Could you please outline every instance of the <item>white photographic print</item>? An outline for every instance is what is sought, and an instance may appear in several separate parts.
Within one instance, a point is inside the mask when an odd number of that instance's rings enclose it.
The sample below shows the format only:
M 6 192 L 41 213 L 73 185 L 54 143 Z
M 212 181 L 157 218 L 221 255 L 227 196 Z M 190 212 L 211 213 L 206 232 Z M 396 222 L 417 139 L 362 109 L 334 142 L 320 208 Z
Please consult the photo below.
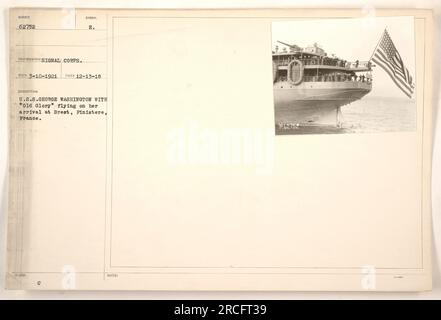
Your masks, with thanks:
M 356 19 L 321 19 L 272 22 L 272 57 L 275 124 L 276 135 L 335 133 L 365 133 L 414 131 L 416 127 L 415 54 L 414 21 L 413 17 L 386 17 L 388 18 Z

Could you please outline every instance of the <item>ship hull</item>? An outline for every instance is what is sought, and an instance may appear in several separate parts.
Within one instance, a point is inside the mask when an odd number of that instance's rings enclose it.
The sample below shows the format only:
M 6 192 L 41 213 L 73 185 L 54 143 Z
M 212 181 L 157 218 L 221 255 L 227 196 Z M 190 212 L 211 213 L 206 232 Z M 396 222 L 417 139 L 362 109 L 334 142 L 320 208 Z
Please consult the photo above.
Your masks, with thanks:
M 339 121 L 339 109 L 340 107 L 360 99 L 371 91 L 371 84 L 365 82 L 347 81 L 345 82 L 304 82 L 296 86 L 286 82 L 279 82 L 274 85 L 274 96 L 276 125 L 284 125 L 288 123 L 290 125 L 336 125 Z

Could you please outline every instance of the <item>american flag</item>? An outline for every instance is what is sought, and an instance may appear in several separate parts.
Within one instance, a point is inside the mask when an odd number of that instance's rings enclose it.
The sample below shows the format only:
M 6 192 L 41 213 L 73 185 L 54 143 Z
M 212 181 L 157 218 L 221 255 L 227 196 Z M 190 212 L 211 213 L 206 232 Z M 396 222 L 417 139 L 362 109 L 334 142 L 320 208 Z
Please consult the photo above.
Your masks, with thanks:
M 411 98 L 414 91 L 414 85 L 412 77 L 407 69 L 404 65 L 403 61 L 400 55 L 388 33 L 386 29 L 372 57 L 372 61 L 373 61 L 384 69 L 399 88 L 410 98 Z

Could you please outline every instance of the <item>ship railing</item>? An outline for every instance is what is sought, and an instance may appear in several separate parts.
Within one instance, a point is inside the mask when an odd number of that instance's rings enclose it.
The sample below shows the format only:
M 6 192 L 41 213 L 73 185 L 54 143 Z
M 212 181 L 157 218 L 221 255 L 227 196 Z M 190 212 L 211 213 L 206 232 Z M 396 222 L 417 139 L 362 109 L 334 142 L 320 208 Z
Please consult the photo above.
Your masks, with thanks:
M 322 76 L 305 76 L 303 77 L 303 81 L 308 82 L 358 82 L 371 83 L 372 79 L 368 77 L 364 76 L 352 76 L 340 75 L 328 76 L 324 75 Z
M 309 59 L 300 59 L 305 66 L 333 66 L 350 69 L 359 70 L 357 69 L 364 70 L 371 70 L 371 61 L 355 61 L 351 62 L 343 60 L 338 60 L 323 58 L 311 58 Z M 290 58 L 285 58 L 277 61 L 279 66 L 286 66 L 294 59 Z

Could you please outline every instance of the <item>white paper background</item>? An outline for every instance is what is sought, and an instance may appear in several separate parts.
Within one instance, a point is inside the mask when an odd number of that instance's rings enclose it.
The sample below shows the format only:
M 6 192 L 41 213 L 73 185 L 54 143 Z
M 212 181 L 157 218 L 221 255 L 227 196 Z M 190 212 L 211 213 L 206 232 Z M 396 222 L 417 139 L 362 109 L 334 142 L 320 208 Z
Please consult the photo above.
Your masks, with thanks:
M 434 63 L 433 103 L 434 113 L 433 179 L 432 183 L 433 219 L 433 291 L 425 293 L 318 293 L 291 292 L 175 292 L 42 292 L 4 291 L 4 284 L 6 237 L 7 205 L 7 147 L 8 143 L 7 128 L 8 84 L 8 51 L 7 8 L 15 6 L 73 7 L 110 8 L 178 8 L 238 8 L 299 7 L 329 7 L 329 2 L 325 0 L 265 0 L 186 0 L 163 0 L 159 1 L 151 0 L 109 0 L 105 1 L 75 0 L 68 1 L 18 0 L 2 0 L 0 22 L 0 170 L 0 299 L 98 299 L 102 298 L 113 299 L 264 299 L 388 299 L 413 299 L 417 298 L 432 299 L 441 299 L 441 147 L 441 117 L 438 111 L 441 103 L 439 92 L 441 88 L 440 81 L 441 65 Z M 368 1 L 356 0 L 333 0 L 333 7 L 340 8 L 359 8 L 368 14 L 373 13 L 375 8 L 428 8 L 434 9 L 434 57 L 441 56 L 441 43 L 435 39 L 440 39 L 441 29 L 441 2 L 437 0 L 372 0 Z

